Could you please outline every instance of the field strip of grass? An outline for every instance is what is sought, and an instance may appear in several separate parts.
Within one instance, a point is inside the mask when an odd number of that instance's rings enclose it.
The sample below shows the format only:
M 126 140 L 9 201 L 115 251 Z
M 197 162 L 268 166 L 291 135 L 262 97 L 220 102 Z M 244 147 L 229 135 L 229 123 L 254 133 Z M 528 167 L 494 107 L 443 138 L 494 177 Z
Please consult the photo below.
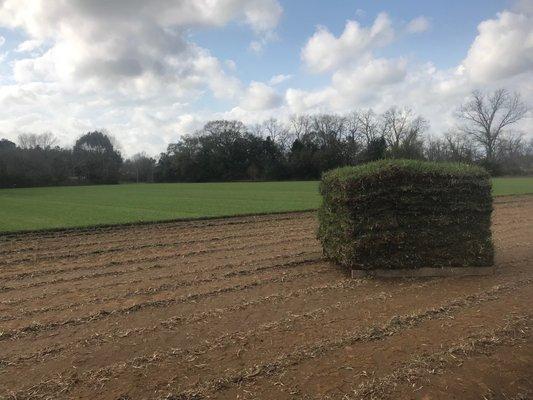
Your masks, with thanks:
M 101 186 L 86 186 L 0 189 L 0 232 L 62 228 L 85 227 L 100 225 L 196 218 L 299 211 L 317 208 L 320 202 L 317 181 L 296 181 L 294 182 L 264 182 L 208 183 L 132 184 Z M 533 177 L 519 177 L 517 178 L 494 178 L 493 183 L 493 192 L 495 196 L 533 193 Z
M 493 194 L 496 196 L 508 195 L 533 194 L 533 177 L 503 177 L 501 178 L 493 178 Z

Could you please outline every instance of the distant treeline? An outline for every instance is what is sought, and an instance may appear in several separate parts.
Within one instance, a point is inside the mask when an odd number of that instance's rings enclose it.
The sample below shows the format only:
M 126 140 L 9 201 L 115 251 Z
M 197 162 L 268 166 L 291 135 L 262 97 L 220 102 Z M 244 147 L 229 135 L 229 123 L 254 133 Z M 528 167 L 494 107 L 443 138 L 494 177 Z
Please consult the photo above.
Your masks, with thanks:
M 437 138 L 427 136 L 429 122 L 408 109 L 392 107 L 383 114 L 376 114 L 372 110 L 356 111 L 346 115 L 326 114 L 293 116 L 286 124 L 272 118 L 254 126 L 247 126 L 239 121 L 220 120 L 208 122 L 201 130 L 182 137 L 156 159 L 140 154 L 124 160 L 110 136 L 103 132 L 89 132 L 78 139 L 72 149 L 60 148 L 52 134 L 27 134 L 19 136 L 18 145 L 6 139 L 0 139 L 0 187 L 11 187 L 80 184 L 105 184 L 123 182 L 188 182 L 250 180 L 318 179 L 324 171 L 344 165 L 353 165 L 384 158 L 403 158 L 436 161 L 457 161 L 485 166 L 493 175 L 533 174 L 533 140 L 526 141 L 525 136 L 508 128 L 526 116 L 527 108 L 518 95 L 499 90 L 489 95 L 474 92 L 471 99 L 456 112 L 459 122 L 457 129 Z

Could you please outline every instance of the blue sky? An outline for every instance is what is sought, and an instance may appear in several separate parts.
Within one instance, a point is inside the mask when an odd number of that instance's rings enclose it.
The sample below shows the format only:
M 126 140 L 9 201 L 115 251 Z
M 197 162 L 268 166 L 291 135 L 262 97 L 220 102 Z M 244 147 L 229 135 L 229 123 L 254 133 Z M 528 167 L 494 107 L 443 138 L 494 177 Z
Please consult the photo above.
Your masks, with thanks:
M 277 30 L 277 38 L 267 45 L 261 53 L 257 54 L 247 48 L 251 39 L 247 27 L 241 23 L 235 22 L 222 29 L 215 28 L 194 33 L 193 37 L 198 44 L 210 49 L 213 54 L 221 59 L 231 59 L 237 63 L 239 77 L 245 82 L 269 80 L 273 75 L 280 74 L 292 75 L 291 81 L 285 85 L 294 84 L 301 88 L 308 89 L 327 84 L 328 76 L 324 74 L 309 74 L 301 63 L 300 52 L 303 46 L 319 25 L 325 26 L 337 36 L 343 31 L 346 20 L 354 19 L 365 25 L 370 25 L 379 13 L 386 12 L 399 24 L 405 24 L 414 18 L 424 16 L 430 20 L 431 26 L 427 31 L 415 38 L 405 36 L 396 41 L 394 45 L 380 51 L 383 56 L 390 57 L 407 56 L 415 62 L 431 62 L 441 69 L 452 68 L 460 63 L 466 54 L 477 31 L 477 27 L 480 22 L 495 16 L 497 12 L 510 6 L 511 2 L 499 0 L 445 1 L 390 1 L 303 0 L 281 1 L 284 11 Z M 210 105 L 223 110 L 224 104 L 213 103 L 211 98 L 206 98 Z
M 318 25 L 326 26 L 333 33 L 337 35 L 341 33 L 347 19 L 359 20 L 364 25 L 370 24 L 380 12 L 386 11 L 399 23 L 405 23 L 423 14 L 431 20 L 432 28 L 414 40 L 404 38 L 385 51 L 385 55 L 392 56 L 410 54 L 418 61 L 432 61 L 440 68 L 448 68 L 457 65 L 464 57 L 477 31 L 477 25 L 482 21 L 495 16 L 497 12 L 508 7 L 511 2 L 502 0 L 436 1 L 397 1 L 294 0 L 281 2 L 284 12 L 277 30 L 279 39 L 273 42 L 258 56 L 248 51 L 243 51 L 248 45 L 250 38 L 242 24 L 234 23 L 223 29 L 211 29 L 194 35 L 197 42 L 208 48 L 219 58 L 230 58 L 236 61 L 245 80 L 267 79 L 272 75 L 273 63 L 280 73 L 299 73 L 301 69 L 299 52 Z
M 0 135 L 15 140 L 20 133 L 51 131 L 67 146 L 88 129 L 106 129 L 120 141 L 126 155 L 141 151 L 156 154 L 181 135 L 193 132 L 207 120 L 215 118 L 235 118 L 252 125 L 272 116 L 284 121 L 294 114 L 324 112 L 343 113 L 370 108 L 381 112 L 393 105 L 411 108 L 429 120 L 432 134 L 438 135 L 454 126 L 453 111 L 474 89 L 490 90 L 497 87 L 519 90 L 528 102 L 533 91 L 533 0 L 406 1 L 232 0 L 154 0 L 73 1 L 67 0 L 0 0 Z M 530 118 L 522 128 L 529 130 Z

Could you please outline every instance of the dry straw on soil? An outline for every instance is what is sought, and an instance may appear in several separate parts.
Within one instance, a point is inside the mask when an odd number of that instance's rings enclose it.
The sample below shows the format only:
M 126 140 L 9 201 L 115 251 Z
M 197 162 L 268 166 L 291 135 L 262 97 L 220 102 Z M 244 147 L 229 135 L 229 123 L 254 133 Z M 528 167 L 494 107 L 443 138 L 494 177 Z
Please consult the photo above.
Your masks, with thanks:
M 319 238 L 326 256 L 343 266 L 365 270 L 378 269 L 401 269 L 457 267 L 485 267 L 493 264 L 493 247 L 490 230 L 492 206 L 490 177 L 483 169 L 462 164 L 422 162 L 411 160 L 384 160 L 355 167 L 340 168 L 324 174 L 320 188 L 323 199 L 319 212 Z

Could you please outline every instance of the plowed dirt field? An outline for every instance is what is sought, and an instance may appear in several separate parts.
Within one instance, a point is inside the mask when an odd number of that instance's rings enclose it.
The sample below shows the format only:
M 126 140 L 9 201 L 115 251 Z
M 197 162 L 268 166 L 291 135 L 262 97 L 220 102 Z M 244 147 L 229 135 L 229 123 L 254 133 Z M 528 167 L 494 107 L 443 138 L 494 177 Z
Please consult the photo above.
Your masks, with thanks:
M 354 280 L 346 272 L 322 260 L 320 247 L 315 238 L 317 223 L 313 212 L 56 232 L 0 236 L 0 398 L 13 399 L 389 399 L 533 399 L 533 196 L 496 198 L 493 219 L 497 271 L 495 276 L 390 280 Z

